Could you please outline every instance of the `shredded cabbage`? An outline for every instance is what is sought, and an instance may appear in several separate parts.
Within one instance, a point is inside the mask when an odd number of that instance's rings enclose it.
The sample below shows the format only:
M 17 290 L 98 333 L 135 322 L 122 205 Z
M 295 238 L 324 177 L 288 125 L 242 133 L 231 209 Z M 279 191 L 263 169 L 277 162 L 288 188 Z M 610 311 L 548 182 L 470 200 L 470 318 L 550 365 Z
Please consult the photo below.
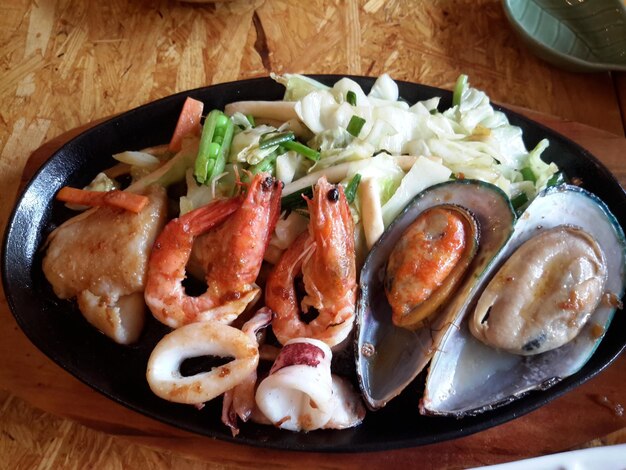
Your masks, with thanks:
M 257 164 L 275 150 L 277 146 L 273 146 L 263 149 L 259 149 L 259 141 L 263 135 L 276 131 L 276 128 L 268 125 L 261 125 L 256 127 L 250 127 L 235 134 L 232 141 L 229 156 L 230 162 L 245 162 L 251 165 Z
M 293 76 L 283 79 L 277 78 L 279 82 L 293 84 L 300 83 L 299 90 L 309 89 L 296 100 L 295 110 L 299 118 L 315 135 L 307 144 L 320 152 L 320 159 L 307 171 L 320 173 L 346 164 L 355 165 L 347 172 L 346 179 L 358 171 L 362 173 L 363 179 L 376 178 L 375 184 L 367 187 L 378 188 L 385 227 L 416 194 L 430 185 L 445 181 L 451 177 L 479 179 L 497 185 L 511 198 L 524 193 L 530 200 L 543 189 L 558 168 L 541 160 L 541 154 L 547 146 L 547 141 L 542 141 L 530 152 L 526 149 L 520 128 L 511 125 L 504 113 L 494 110 L 486 93 L 471 87 L 466 76 L 461 76 L 455 89 L 453 107 L 439 112 L 440 99 L 436 97 L 410 105 L 400 99 L 397 84 L 385 73 L 379 77 L 367 95 L 356 82 L 348 78 L 341 79 L 330 88 L 310 84 L 306 87 Z M 385 159 L 377 157 L 381 152 L 393 155 L 414 155 L 418 157 L 414 166 L 398 181 L 396 167 L 379 164 Z M 349 122 L 354 115 L 366 120 L 357 138 L 348 132 Z M 534 181 L 526 181 L 522 175 L 526 168 L 532 171 Z M 359 196 L 352 205 L 355 218 L 359 217 Z M 438 164 L 433 158 L 441 159 Z M 348 93 L 352 95 L 350 104 Z
M 273 73 L 269 75 L 276 81 L 284 86 L 285 86 L 285 93 L 283 99 L 286 101 L 295 101 L 300 99 L 309 93 L 316 90 L 324 90 L 329 88 L 329 87 L 315 80 L 305 76 L 296 74 L 291 74 L 277 75 Z
M 82 189 L 93 191 L 100 191 L 104 192 L 113 190 L 118 188 L 119 186 L 114 180 L 110 178 L 104 173 L 100 172 L 96 176 L 88 185 Z
M 548 164 L 542 161 L 540 157 L 541 153 L 548 147 L 549 143 L 546 139 L 542 139 L 537 145 L 528 155 L 528 163 L 536 178 L 535 189 L 538 191 L 544 188 L 549 179 L 558 171 L 558 167 L 553 163 Z
M 428 187 L 448 180 L 452 172 L 450 169 L 443 165 L 425 157 L 419 157 L 409 171 L 402 180 L 398 188 L 393 195 L 382 207 L 384 226 L 388 226 L 391 222 L 416 195 Z
M 544 162 L 540 157 L 549 143 L 544 139 L 530 151 L 526 148 L 520 128 L 510 124 L 505 114 L 493 108 L 486 93 L 471 87 L 466 76 L 460 76 L 454 91 L 452 107 L 440 111 L 440 98 L 436 97 L 410 104 L 400 98 L 398 84 L 387 74 L 380 75 L 367 94 L 352 78 L 342 78 L 330 87 L 308 77 L 295 74 L 271 75 L 274 79 L 285 86 L 284 100 L 293 104 L 293 113 L 286 122 L 265 121 L 256 125 L 242 111 L 233 112 L 231 118 L 236 127 L 224 174 L 210 187 L 199 187 L 187 174 L 188 192 L 180 201 L 182 213 L 216 198 L 236 193 L 237 183 L 248 178 L 247 171 L 269 171 L 285 183 L 283 195 L 305 190 L 324 174 L 329 181 L 346 185 L 357 172 L 367 187 L 368 221 L 372 213 L 372 201 L 376 201 L 376 224 L 387 226 L 409 201 L 425 188 L 452 178 L 473 178 L 497 185 L 512 199 L 522 195 L 529 201 L 546 186 L 558 169 L 555 164 Z M 189 166 L 189 142 L 182 152 L 161 168 L 138 183 L 140 189 L 153 181 L 170 183 L 174 177 L 182 178 Z M 115 157 L 138 169 L 158 166 L 158 158 L 135 152 L 125 152 Z M 268 135 L 293 132 L 290 138 L 300 141 L 292 146 L 284 142 L 261 149 L 258 143 Z M 365 223 L 358 190 L 351 207 L 355 222 Z M 378 233 L 370 227 L 359 227 L 359 233 Z M 255 108 L 233 106 L 233 110 Z M 281 244 L 275 245 L 273 249 L 280 250 Z M 403 157 L 402 167 L 397 163 Z

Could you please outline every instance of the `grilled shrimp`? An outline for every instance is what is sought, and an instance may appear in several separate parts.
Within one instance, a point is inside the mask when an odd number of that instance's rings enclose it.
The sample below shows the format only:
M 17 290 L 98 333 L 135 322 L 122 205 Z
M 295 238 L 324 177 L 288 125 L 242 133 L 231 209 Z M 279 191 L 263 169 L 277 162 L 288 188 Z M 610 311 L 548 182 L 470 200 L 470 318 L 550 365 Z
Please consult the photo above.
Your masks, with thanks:
M 266 174 L 257 174 L 251 182 L 245 197 L 219 200 L 190 212 L 170 222 L 156 240 L 151 254 L 145 292 L 145 300 L 156 319 L 173 328 L 197 321 L 215 320 L 229 324 L 250 304 L 258 299 L 261 290 L 255 283 L 263 260 L 263 256 L 279 214 L 281 184 Z M 204 270 L 207 289 L 202 295 L 194 297 L 187 294 L 182 284 L 192 249 Z M 208 234 L 198 240 L 199 235 Z
M 324 177 L 316 185 L 312 199 L 307 200 L 310 217 L 308 232 L 302 233 L 283 254 L 268 278 L 265 291 L 265 302 L 276 314 L 271 327 L 282 345 L 293 338 L 304 337 L 319 339 L 332 347 L 342 342 L 352 330 L 354 319 L 357 287 L 356 276 L 353 220 L 342 187 L 329 184 Z M 294 282 L 301 271 L 306 294 L 299 307 Z M 313 316 L 317 311 L 317 317 L 307 323 L 301 317 L 301 312 Z

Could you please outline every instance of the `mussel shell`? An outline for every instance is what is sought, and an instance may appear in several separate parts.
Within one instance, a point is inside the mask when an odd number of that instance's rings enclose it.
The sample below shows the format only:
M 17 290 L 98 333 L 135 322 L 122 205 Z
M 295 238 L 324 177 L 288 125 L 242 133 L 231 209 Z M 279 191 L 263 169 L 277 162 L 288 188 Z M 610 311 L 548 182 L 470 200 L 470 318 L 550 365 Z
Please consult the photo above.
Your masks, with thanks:
M 542 390 L 577 372 L 589 359 L 597 347 L 609 325 L 615 311 L 614 303 L 602 302 L 577 337 L 559 348 L 533 356 L 520 356 L 492 349 L 474 338 L 469 331 L 467 316 L 473 309 L 480 293 L 502 264 L 519 246 L 539 231 L 566 224 L 579 227 L 593 236 L 606 254 L 608 276 L 605 289 L 619 300 L 624 294 L 626 242 L 623 231 L 604 203 L 592 194 L 578 187 L 563 185 L 547 189 L 534 200 L 520 217 L 510 240 L 478 280 L 470 296 L 471 302 L 458 312 L 454 322 L 457 327 L 448 329 L 432 359 L 420 408 L 423 414 L 463 417 L 480 413 L 508 403 L 533 390 Z
M 361 293 L 357 306 L 356 363 L 357 373 L 365 402 L 370 409 L 378 409 L 400 393 L 422 370 L 429 361 L 441 336 L 449 327 L 451 314 L 462 308 L 475 279 L 485 268 L 511 235 L 515 218 L 515 214 L 506 195 L 494 185 L 472 180 L 458 180 L 432 186 L 415 197 L 392 223 L 371 250 L 361 271 L 360 278 Z M 405 230 L 424 210 L 442 204 L 454 204 L 465 208 L 473 214 L 480 228 L 480 240 L 478 250 L 460 286 L 431 326 L 413 331 L 393 325 L 391 318 L 391 311 L 383 286 L 386 264 L 391 251 Z

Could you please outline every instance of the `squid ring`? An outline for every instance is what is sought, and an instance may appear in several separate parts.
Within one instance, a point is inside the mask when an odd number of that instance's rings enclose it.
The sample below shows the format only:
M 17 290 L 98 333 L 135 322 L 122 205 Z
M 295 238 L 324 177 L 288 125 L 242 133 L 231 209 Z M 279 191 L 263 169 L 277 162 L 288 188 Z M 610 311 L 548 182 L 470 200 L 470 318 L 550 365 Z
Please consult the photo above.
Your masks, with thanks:
M 294 338 L 286 343 L 276 359 L 268 377 L 259 384 L 255 397 L 258 408 L 275 426 L 293 431 L 308 431 L 321 428 L 330 420 L 336 404 L 333 400 L 333 392 L 331 372 L 332 351 L 324 342 L 310 338 Z
M 208 321 L 189 324 L 175 330 L 163 337 L 153 350 L 148 362 L 146 377 L 151 389 L 157 396 L 172 402 L 188 404 L 200 404 L 210 400 L 233 388 L 255 371 L 259 360 L 258 346 L 254 340 L 240 330 L 215 321 Z M 232 361 L 210 370 L 186 377 L 181 374 L 180 365 L 186 359 L 200 356 L 234 357 Z

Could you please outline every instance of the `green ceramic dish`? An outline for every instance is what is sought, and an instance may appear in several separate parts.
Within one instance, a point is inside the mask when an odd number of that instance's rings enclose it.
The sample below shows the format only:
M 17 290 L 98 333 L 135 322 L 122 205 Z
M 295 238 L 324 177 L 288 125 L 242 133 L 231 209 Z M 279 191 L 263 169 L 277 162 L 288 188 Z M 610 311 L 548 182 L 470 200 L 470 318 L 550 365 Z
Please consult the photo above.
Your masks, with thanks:
M 504 10 L 509 20 L 522 39 L 533 51 L 539 57 L 558 66 L 572 71 L 587 72 L 609 70 L 626 71 L 626 7 L 623 0 L 503 0 Z

